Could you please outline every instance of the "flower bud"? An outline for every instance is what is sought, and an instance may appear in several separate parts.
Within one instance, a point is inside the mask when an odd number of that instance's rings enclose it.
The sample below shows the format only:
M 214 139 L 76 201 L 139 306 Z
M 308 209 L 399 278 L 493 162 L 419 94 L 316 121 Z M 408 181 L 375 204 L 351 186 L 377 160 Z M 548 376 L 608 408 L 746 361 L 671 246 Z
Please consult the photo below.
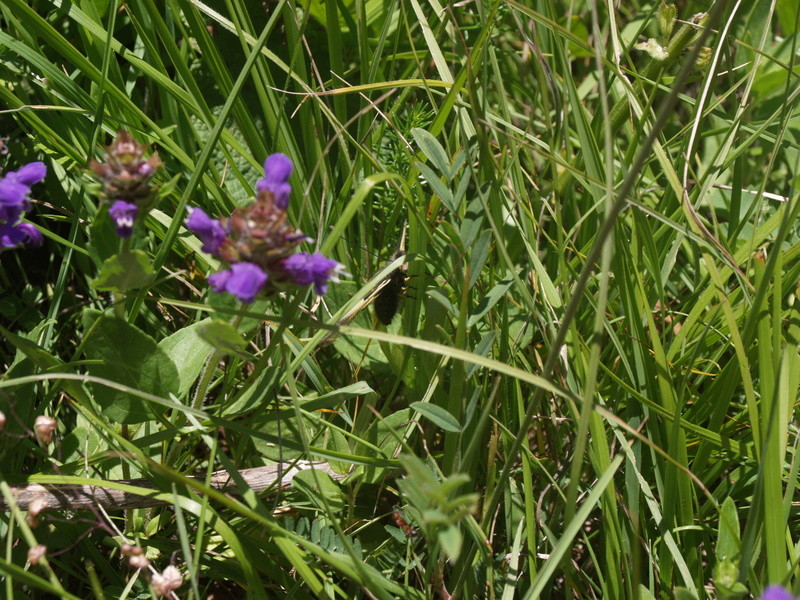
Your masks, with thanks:
M 47 551 L 47 547 L 43 545 L 39 544 L 31 548 L 28 552 L 27 558 L 29 562 L 33 565 L 38 564 L 42 557 L 46 555 Z
M 28 507 L 28 513 L 26 517 L 26 521 L 31 528 L 37 528 L 40 523 L 39 515 L 46 509 L 48 505 L 46 500 L 41 498 L 37 498 L 30 503 Z
M 157 596 L 165 596 L 182 585 L 183 577 L 179 570 L 175 567 L 171 565 L 164 569 L 163 573 L 153 575 L 151 579 L 153 590 Z
M 35 421 L 34 426 L 34 431 L 38 441 L 43 444 L 49 444 L 53 439 L 53 433 L 57 428 L 57 423 L 54 418 L 46 416 L 38 416 Z
M 699 49 L 695 62 L 695 66 L 702 69 L 707 65 L 712 55 L 712 48 L 704 46 Z
M 4 413 L 0 411 L 0 431 L 1 433 L 4 429 L 6 422 L 6 417 Z
M 673 29 L 677 12 L 677 8 L 675 4 L 668 4 L 663 0 L 662 1 L 657 12 L 657 17 L 659 28 L 661 35 L 664 40 L 669 40 Z

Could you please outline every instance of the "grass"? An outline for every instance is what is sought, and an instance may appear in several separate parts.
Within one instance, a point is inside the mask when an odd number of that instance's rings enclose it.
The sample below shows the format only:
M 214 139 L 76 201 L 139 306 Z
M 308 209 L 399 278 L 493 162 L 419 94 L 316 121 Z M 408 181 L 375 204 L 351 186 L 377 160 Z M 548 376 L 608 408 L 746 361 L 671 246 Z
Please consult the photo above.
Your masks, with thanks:
M 97 484 L 134 478 L 150 479 L 166 506 L 113 511 L 45 511 L 38 525 L 14 504 L 0 516 L 0 569 L 4 598 L 151 598 L 150 574 L 127 567 L 121 544 L 138 544 L 157 572 L 174 563 L 185 576 L 178 598 L 515 598 L 756 598 L 769 583 L 793 588 L 799 572 L 795 403 L 800 377 L 796 294 L 800 263 L 797 194 L 797 9 L 792 4 L 680 3 L 674 24 L 657 4 L 574 2 L 316 2 L 31 2 L 6 0 L 0 8 L 0 121 L 8 152 L 0 158 L 3 172 L 42 159 L 50 169 L 28 218 L 45 233 L 43 247 L 0 252 L 1 409 L 7 420 L 0 442 L 0 494 L 27 482 Z M 209 291 L 205 278 L 220 266 L 182 226 L 190 206 L 221 216 L 250 201 L 266 155 L 282 151 L 295 161 L 289 219 L 349 273 L 320 298 L 302 288 L 244 306 Z M 87 166 L 122 128 L 161 157 L 159 205 L 138 227 L 130 246 L 142 252 L 157 277 L 125 295 L 96 289 L 103 262 L 121 249 Z M 308 470 L 283 490 L 224 494 L 187 477 L 299 460 L 327 461 L 341 479 Z M 400 267 L 408 269 L 407 292 L 390 326 L 380 326 L 367 300 Z M 30 429 L 42 413 L 60 423 L 54 443 L 37 443 Z M 649 38 L 665 50 L 664 61 L 635 46 Z M 47 558 L 32 566 L 26 554 L 36 544 L 48 546 Z M 208 317 L 238 325 L 202 335 Z M 394 254 L 406 230 L 405 259 Z

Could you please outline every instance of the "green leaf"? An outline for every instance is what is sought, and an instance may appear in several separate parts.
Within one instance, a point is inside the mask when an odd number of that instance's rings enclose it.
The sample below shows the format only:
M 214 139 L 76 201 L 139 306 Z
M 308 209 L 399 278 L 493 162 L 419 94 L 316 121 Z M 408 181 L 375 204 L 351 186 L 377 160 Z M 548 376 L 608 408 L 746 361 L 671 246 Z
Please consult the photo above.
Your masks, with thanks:
M 673 591 L 673 596 L 674 600 L 699 600 L 695 591 L 688 588 L 682 587 L 676 587 Z
M 240 333 L 232 326 L 226 322 L 218 320 L 210 320 L 210 321 L 199 323 L 197 332 L 199 337 L 205 341 L 217 350 L 231 354 L 235 354 L 251 359 L 250 355 L 242 351 L 245 346 L 245 342 Z
M 345 500 L 341 488 L 335 484 L 328 474 L 318 470 L 309 469 L 298 472 L 292 479 L 292 487 L 304 494 L 312 504 L 321 510 L 325 510 L 325 502 L 323 502 L 321 497 L 324 497 L 330 510 L 334 513 L 342 511 L 345 505 Z
M 447 208 L 452 212 L 457 212 L 458 208 L 458 204 L 455 200 L 452 191 L 440 179 L 432 169 L 423 163 L 417 161 L 415 165 L 418 169 L 435 194 L 440 197 Z
M 414 402 L 409 405 L 413 410 L 433 423 L 442 429 L 449 432 L 460 432 L 462 428 L 459 422 L 447 410 L 440 406 L 425 402 Z
M 438 533 L 437 539 L 441 545 L 444 552 L 448 559 L 451 563 L 455 562 L 460 554 L 463 541 L 463 536 L 458 526 L 454 525 L 451 525 Z
M 449 158 L 445 150 L 434 136 L 426 130 L 419 128 L 412 128 L 411 133 L 423 153 L 433 165 L 438 172 L 445 176 L 448 180 L 451 179 Z
M 734 558 L 739 556 L 741 547 L 740 534 L 740 529 L 737 512 L 734 500 L 729 496 L 723 502 L 720 509 L 720 515 L 718 537 L 715 551 L 715 555 L 718 561 L 722 561 Z
M 88 365 L 89 374 L 147 393 L 165 398 L 177 392 L 179 384 L 179 375 L 174 363 L 165 351 L 161 349 L 151 337 L 124 320 L 114 317 L 101 316 L 93 328 L 85 346 L 85 356 L 93 362 Z M 102 385 L 93 384 L 94 398 L 109 419 L 118 423 L 133 424 L 150 420 L 154 417 L 153 407 L 143 398 Z
M 147 286 L 154 278 L 155 274 L 147 256 L 143 251 L 135 250 L 130 252 L 125 252 L 111 257 L 104 262 L 99 275 L 92 283 L 93 288 L 102 291 L 108 291 L 123 292 Z
M 173 361 L 177 369 L 179 378 L 177 396 L 182 397 L 187 393 L 200 373 L 209 355 L 214 349 L 201 337 L 199 332 L 204 323 L 211 320 L 207 319 L 184 328 L 162 340 L 158 345 Z

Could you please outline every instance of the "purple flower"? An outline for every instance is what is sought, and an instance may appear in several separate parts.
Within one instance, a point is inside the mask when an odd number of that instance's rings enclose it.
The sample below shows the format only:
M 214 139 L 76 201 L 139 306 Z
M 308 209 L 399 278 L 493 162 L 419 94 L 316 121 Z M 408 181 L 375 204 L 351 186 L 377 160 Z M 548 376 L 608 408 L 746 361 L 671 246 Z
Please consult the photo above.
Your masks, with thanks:
M 138 209 L 137 205 L 122 200 L 118 200 L 109 208 L 109 215 L 114 221 L 117 235 L 123 238 L 128 238 L 132 235 L 133 227 Z
M 279 208 L 285 210 L 288 204 L 291 187 L 288 183 L 288 180 L 291 175 L 293 168 L 292 160 L 286 155 L 280 153 L 276 153 L 267 157 L 264 166 L 264 178 L 258 180 L 256 184 L 256 189 L 260 192 L 266 190 L 270 191 L 273 195 L 275 200 L 275 205 Z
M 42 245 L 43 241 L 43 237 L 40 231 L 33 225 L 29 223 L 23 222 L 16 225 L 17 230 L 22 232 L 24 236 L 23 245 L 27 247 L 38 247 Z
M 245 303 L 251 303 L 264 286 L 269 276 L 256 264 L 247 262 L 232 264 L 230 269 L 209 276 L 208 281 L 212 289 L 216 292 L 227 292 L 235 296 Z
M 0 248 L 14 248 L 20 246 L 36 246 L 41 245 L 43 238 L 38 229 L 31 224 L 19 222 L 24 212 L 30 209 L 30 204 L 28 197 L 30 186 L 39 182 L 45 177 L 47 169 L 43 162 L 30 162 L 16 171 L 7 172 L 0 180 Z
M 197 208 L 193 208 L 185 222 L 187 228 L 198 236 L 203 243 L 202 250 L 210 254 L 217 256 L 220 248 L 227 236 L 225 230 L 220 222 L 216 219 L 212 219 L 201 209 Z
M 773 585 L 766 588 L 762 593 L 761 600 L 795 600 L 791 593 L 782 587 L 777 585 Z
M 26 164 L 17 171 L 7 173 L 5 176 L 13 181 L 29 187 L 42 181 L 46 175 L 47 169 L 43 162 L 37 161 Z
M 26 197 L 30 190 L 28 185 L 15 181 L 10 174 L 0 179 L 0 204 L 4 207 L 23 207 L 27 202 Z
M 336 276 L 343 268 L 341 264 L 318 253 L 311 254 L 303 253 L 297 253 L 284 260 L 283 267 L 292 280 L 297 285 L 306 285 L 313 284 L 316 295 L 322 295 L 326 293 L 328 280 L 337 281 Z
M 7 248 L 15 248 L 21 246 L 33 247 L 42 245 L 42 235 L 34 226 L 28 223 L 20 223 L 16 225 L 0 224 L 0 246 Z

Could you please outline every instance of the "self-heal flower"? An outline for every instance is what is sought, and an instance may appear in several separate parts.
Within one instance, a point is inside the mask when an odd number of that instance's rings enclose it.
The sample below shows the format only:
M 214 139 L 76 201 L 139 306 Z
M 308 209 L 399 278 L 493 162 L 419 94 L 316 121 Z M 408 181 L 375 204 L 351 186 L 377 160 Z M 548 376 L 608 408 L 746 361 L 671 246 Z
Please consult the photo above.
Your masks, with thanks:
M 289 157 L 280 153 L 276 153 L 267 157 L 264 166 L 264 178 L 258 180 L 256 186 L 257 191 L 260 192 L 267 190 L 273 194 L 277 208 L 284 210 L 288 207 L 289 196 L 291 192 L 291 187 L 288 181 L 293 169 L 293 163 Z
M 105 160 L 101 162 L 91 160 L 88 166 L 99 180 L 102 187 L 102 194 L 111 205 L 109 213 L 115 223 L 116 232 L 120 237 L 129 238 L 132 234 L 137 215 L 141 221 L 158 202 L 157 187 L 151 182 L 157 169 L 162 164 L 156 152 L 145 158 L 147 147 L 134 140 L 130 133 L 122 130 L 117 135 L 112 145 L 106 148 Z
M 297 253 L 284 260 L 283 267 L 292 280 L 297 285 L 308 285 L 313 283 L 316 295 L 326 294 L 328 281 L 338 281 L 337 276 L 343 267 L 341 264 L 318 253 L 311 254 L 303 253 Z
M 226 232 L 219 220 L 210 218 L 202 209 L 197 208 L 193 208 L 185 222 L 187 228 L 198 236 L 203 243 L 202 250 L 215 256 L 219 256 L 219 250 L 226 238 Z
M 246 262 L 232 264 L 230 269 L 212 275 L 208 277 L 209 284 L 215 292 L 227 292 L 235 296 L 245 303 L 250 303 L 266 284 L 268 276 L 257 264 Z
M 127 238 L 131 237 L 138 209 L 137 205 L 122 200 L 118 200 L 109 208 L 109 215 L 115 223 L 116 234 L 123 238 Z

